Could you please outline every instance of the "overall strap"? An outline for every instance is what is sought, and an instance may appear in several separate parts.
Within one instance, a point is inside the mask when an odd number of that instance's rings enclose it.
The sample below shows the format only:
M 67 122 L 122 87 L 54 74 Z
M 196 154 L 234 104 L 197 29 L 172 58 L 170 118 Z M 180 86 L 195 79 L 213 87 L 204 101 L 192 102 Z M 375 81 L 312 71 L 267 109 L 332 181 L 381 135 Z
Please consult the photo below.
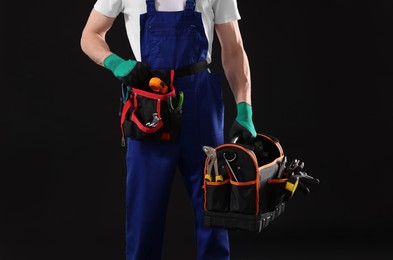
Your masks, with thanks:
M 155 4 L 155 0 L 146 0 L 147 9 L 147 13 L 152 14 L 154 14 L 156 11 Z
M 146 0 L 147 8 L 147 13 L 152 14 L 154 14 L 156 11 L 155 4 L 155 0 Z M 193 12 L 195 11 L 195 7 L 196 3 L 194 2 L 197 0 L 186 0 L 185 9 L 186 12 Z
M 195 11 L 196 0 L 186 0 L 185 9 L 186 10 Z
M 191 15 L 189 14 L 193 14 L 195 11 L 195 7 L 196 3 L 194 2 L 197 0 L 186 0 L 186 2 L 184 10 L 185 13 Z

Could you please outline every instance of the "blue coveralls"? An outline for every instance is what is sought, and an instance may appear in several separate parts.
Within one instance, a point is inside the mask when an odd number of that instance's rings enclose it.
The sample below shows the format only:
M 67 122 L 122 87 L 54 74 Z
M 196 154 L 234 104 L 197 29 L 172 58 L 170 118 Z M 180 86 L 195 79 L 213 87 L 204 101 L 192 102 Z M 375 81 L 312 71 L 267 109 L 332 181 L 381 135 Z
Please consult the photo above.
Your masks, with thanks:
M 161 259 L 166 212 L 172 184 L 177 167 L 182 175 L 188 193 L 191 199 L 194 212 L 198 260 L 229 260 L 229 244 L 228 233 L 225 229 L 215 228 L 207 228 L 203 226 L 203 194 L 202 190 L 205 155 L 202 149 L 204 145 L 215 147 L 223 143 L 224 109 L 219 74 L 211 74 L 207 69 L 197 73 L 178 78 L 175 77 L 174 85 L 176 92 L 183 91 L 184 95 L 183 113 L 180 140 L 176 142 L 138 141 L 128 138 L 127 143 L 126 218 L 126 260 L 148 260 Z M 187 0 L 184 11 L 166 12 L 156 11 L 154 0 L 146 0 L 147 8 L 147 13 L 140 15 L 142 61 L 148 63 L 152 68 L 163 69 L 176 69 L 205 60 L 208 49 L 208 43 L 202 22 L 201 13 L 195 11 L 195 0 Z

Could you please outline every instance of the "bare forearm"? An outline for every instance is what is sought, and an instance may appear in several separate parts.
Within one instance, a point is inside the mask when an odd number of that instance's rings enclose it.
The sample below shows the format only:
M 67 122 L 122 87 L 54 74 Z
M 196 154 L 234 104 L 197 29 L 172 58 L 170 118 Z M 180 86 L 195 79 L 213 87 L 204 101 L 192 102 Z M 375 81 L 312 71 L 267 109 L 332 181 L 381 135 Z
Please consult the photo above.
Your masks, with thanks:
M 103 66 L 103 62 L 105 58 L 112 54 L 108 45 L 105 40 L 105 36 L 107 32 L 111 27 L 115 19 L 116 18 L 111 17 L 107 17 L 92 9 L 91 13 L 85 26 L 82 32 L 80 43 L 82 50 L 89 58 L 99 65 Z
M 231 88 L 236 103 L 245 102 L 251 105 L 251 78 L 249 65 L 248 58 L 243 48 L 240 46 L 232 50 L 222 50 L 222 60 L 223 68 L 229 84 Z
M 103 66 L 103 62 L 105 58 L 112 54 L 107 43 L 105 41 L 105 35 L 101 35 L 97 33 L 90 31 L 86 31 L 82 33 L 81 42 L 81 47 L 84 53 L 92 60 L 99 65 Z

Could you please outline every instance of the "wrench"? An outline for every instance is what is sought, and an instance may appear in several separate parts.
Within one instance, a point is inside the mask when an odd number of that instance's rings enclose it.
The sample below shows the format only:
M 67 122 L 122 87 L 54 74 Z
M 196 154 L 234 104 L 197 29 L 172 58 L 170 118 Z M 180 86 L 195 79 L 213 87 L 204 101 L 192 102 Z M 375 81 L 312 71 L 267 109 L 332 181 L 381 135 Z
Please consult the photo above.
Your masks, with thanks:
M 236 182 L 239 182 L 238 179 L 235 174 L 230 164 L 230 162 L 234 161 L 236 158 L 236 153 L 233 153 L 233 158 L 229 159 L 227 158 L 226 153 L 223 153 L 223 158 L 224 158 L 228 168 L 230 172 L 232 177 L 234 178 Z
M 286 166 L 287 160 L 287 156 L 284 156 L 284 157 L 281 163 L 280 162 L 280 166 L 277 176 L 278 179 L 281 179 L 283 173 Z

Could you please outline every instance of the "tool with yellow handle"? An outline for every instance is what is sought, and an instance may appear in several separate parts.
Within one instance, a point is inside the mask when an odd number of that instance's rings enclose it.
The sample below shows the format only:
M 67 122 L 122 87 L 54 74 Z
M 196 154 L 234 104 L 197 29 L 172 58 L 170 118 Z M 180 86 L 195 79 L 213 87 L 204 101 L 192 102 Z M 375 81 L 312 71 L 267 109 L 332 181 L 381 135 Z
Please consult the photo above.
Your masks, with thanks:
M 219 174 L 218 169 L 217 156 L 216 151 L 214 148 L 207 146 L 203 146 L 203 150 L 207 156 L 209 160 L 207 164 L 207 171 L 205 175 L 205 180 L 210 182 L 213 181 L 212 175 L 212 171 L 214 167 L 214 181 L 217 182 L 223 181 L 223 176 Z
M 308 184 L 319 184 L 319 179 L 313 177 L 302 171 L 304 167 L 304 163 L 297 159 L 293 159 L 287 168 L 284 169 L 284 173 L 285 177 L 289 180 L 286 182 L 285 189 L 286 195 L 285 199 L 287 200 L 293 196 L 296 190 L 300 190 L 302 192 L 306 194 L 310 193 L 310 189 L 305 185 Z

